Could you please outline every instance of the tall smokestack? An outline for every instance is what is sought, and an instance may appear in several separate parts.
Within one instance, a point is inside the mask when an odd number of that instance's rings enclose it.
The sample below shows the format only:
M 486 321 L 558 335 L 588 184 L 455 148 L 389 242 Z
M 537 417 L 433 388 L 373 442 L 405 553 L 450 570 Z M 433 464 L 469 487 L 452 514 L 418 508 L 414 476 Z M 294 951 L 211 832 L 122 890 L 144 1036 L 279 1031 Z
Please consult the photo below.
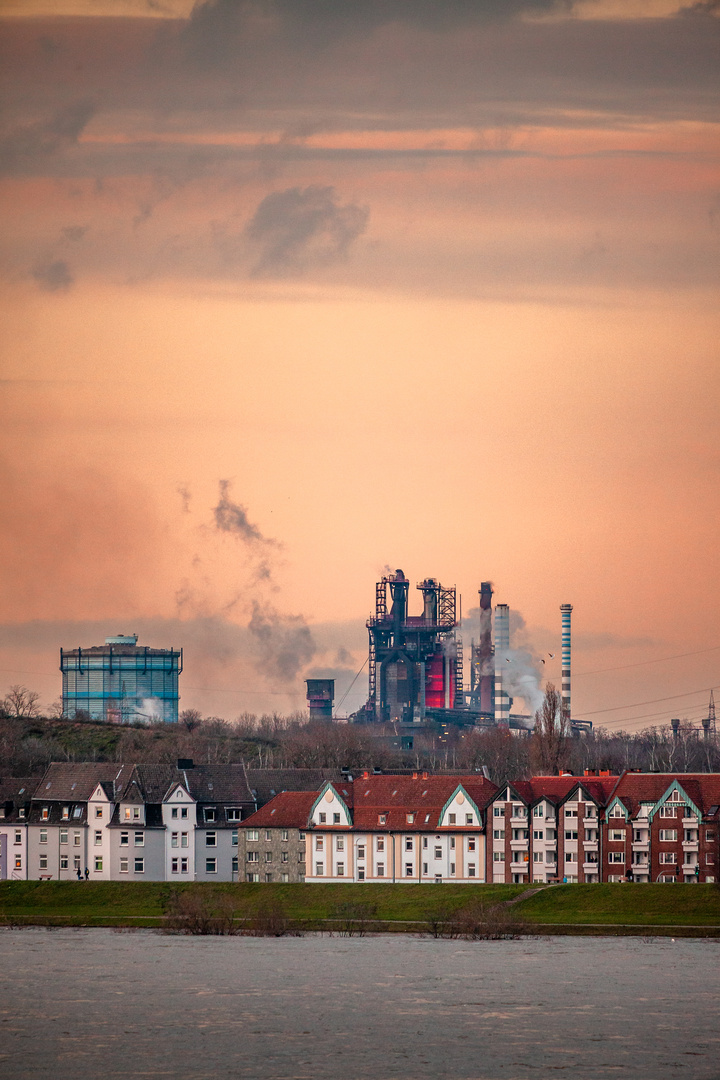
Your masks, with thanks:
M 492 645 L 492 599 L 493 591 L 491 582 L 482 582 L 480 592 L 480 627 L 479 650 L 479 703 L 481 712 L 489 713 L 493 712 L 493 668 Z
M 510 646 L 509 621 L 509 606 L 505 604 L 498 604 L 495 609 L 495 717 L 496 723 L 509 726 L 510 700 L 505 687 L 505 675 L 504 671 Z
M 568 720 L 571 720 L 571 614 L 573 609 L 572 604 L 562 604 L 560 608 L 562 616 L 561 681 L 561 693 L 563 709 Z

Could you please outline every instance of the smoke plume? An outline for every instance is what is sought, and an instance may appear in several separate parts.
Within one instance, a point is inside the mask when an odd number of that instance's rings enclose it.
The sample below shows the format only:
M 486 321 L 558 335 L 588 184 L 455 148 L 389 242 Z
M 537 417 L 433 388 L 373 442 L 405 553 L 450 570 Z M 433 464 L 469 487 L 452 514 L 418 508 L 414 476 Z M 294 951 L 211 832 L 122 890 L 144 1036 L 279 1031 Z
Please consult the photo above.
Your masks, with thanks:
M 257 669 L 271 679 L 278 679 L 285 683 L 293 682 L 315 654 L 316 649 L 311 632 L 302 616 L 282 615 L 269 605 L 262 605 L 255 599 L 248 628 L 255 639 L 258 650 L 256 662 Z

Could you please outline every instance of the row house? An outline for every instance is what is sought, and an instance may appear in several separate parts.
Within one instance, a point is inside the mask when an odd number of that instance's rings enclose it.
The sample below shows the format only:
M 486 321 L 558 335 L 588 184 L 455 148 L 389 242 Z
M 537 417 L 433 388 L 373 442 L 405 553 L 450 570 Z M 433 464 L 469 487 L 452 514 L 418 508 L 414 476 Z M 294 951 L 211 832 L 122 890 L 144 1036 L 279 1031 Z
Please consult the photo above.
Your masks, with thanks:
M 558 776 L 537 776 L 528 781 L 509 783 L 495 794 L 488 809 L 486 881 L 499 883 L 544 883 L 556 881 L 595 883 L 602 880 L 601 843 L 602 813 L 619 778 L 606 773 L 595 776 L 588 772 L 581 778 L 566 774 Z
M 244 823 L 246 881 L 275 880 L 273 848 L 279 831 L 286 838 L 280 841 L 280 855 L 285 851 L 300 881 L 300 862 L 304 855 L 303 879 L 308 882 L 370 881 L 415 883 L 448 881 L 477 883 L 485 881 L 485 811 L 497 788 L 482 776 L 379 775 L 364 773 L 358 778 L 324 783 L 318 792 L 280 794 Z M 274 866 L 264 871 L 266 858 Z
M 604 881 L 632 880 L 642 882 L 716 882 L 720 860 L 720 774 L 650 774 L 627 771 L 619 780 L 608 803 L 604 817 Z
M 32 795 L 24 811 L 24 852 L 12 866 L 7 858 L 0 865 L 5 877 L 66 880 L 237 880 L 239 874 L 238 851 L 238 824 L 257 809 L 242 765 L 194 766 L 191 760 L 180 760 L 177 766 L 92 763 L 52 763 L 41 782 L 32 781 Z
M 38 783 L 37 778 L 0 778 L 0 880 L 21 880 L 27 878 L 28 852 L 28 822 L 32 795 Z

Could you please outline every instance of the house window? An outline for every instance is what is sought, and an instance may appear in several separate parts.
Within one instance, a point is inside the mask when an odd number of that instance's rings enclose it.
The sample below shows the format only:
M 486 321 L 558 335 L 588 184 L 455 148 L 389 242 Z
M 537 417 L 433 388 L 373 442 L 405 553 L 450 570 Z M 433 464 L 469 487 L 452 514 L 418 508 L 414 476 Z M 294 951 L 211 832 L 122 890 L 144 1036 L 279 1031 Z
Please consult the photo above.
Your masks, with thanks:
M 286 864 L 289 860 L 288 853 L 287 851 L 282 851 L 281 854 L 281 862 Z
M 289 839 L 289 830 L 287 829 L 282 829 L 281 832 L 281 841 L 286 843 Z
M 280 879 L 281 883 L 288 883 L 289 881 L 289 874 L 286 872 L 284 872 L 280 874 Z
M 181 819 L 187 819 L 188 817 L 188 808 L 186 807 L 181 807 L 180 811 L 180 815 Z
M 384 851 L 384 837 L 376 837 L 376 849 L 379 853 Z
M 413 837 L 405 837 L 405 851 L 413 851 Z
M 476 850 L 476 837 L 469 837 L 467 843 L 467 848 L 469 852 Z
M 504 817 L 504 806 L 494 806 L 493 811 L 493 817 Z
M 67 870 L 69 867 L 69 857 L 66 855 L 60 855 L 60 870 Z
M 436 845 L 434 849 L 434 856 L 436 860 L 442 858 L 442 846 Z
M 344 851 L 344 838 L 340 837 L 336 837 L 336 851 Z
M 467 813 L 466 816 L 465 824 L 470 826 L 474 824 L 473 815 L 472 813 Z
M 665 805 L 660 808 L 659 815 L 662 818 L 676 818 L 676 807 L 669 805 Z
M 272 882 L 273 878 L 272 872 L 266 872 L 265 875 L 265 882 L 268 883 Z
M 344 862 L 338 862 L 337 865 L 337 876 L 344 876 Z
M 120 834 L 120 846 L 129 846 L 129 832 L 123 830 Z
M 171 869 L 172 873 L 178 873 L 179 869 L 179 859 L 174 857 L 171 861 Z
M 713 853 L 709 853 L 707 854 L 706 855 L 706 864 L 714 864 L 715 860 L 714 854 Z
M 82 806 L 75 806 L 73 813 L 73 818 L 78 819 L 82 817 L 83 811 Z
M 63 806 L 61 816 L 62 820 L 68 820 L 70 815 L 69 812 L 69 806 Z
M 544 817 L 544 805 L 539 805 L 533 808 L 533 817 Z
M 327 822 L 327 817 L 326 813 L 320 811 L 319 816 L 319 823 L 323 824 Z
M 39 860 L 39 867 L 42 871 L 42 869 L 47 869 L 48 862 L 48 858 L 47 854 L 41 854 Z
M 406 823 L 410 824 L 414 823 L 415 818 L 415 814 L 413 813 L 410 813 L 406 814 Z
M 624 817 L 624 810 L 619 804 L 615 804 L 610 814 L 611 817 Z
M 217 873 L 217 859 L 214 857 L 208 857 L 205 861 L 205 865 L 206 873 Z
M 609 832 L 609 841 L 612 842 L 624 841 L 625 837 L 625 833 L 624 830 L 611 829 Z
M 188 858 L 181 858 L 181 873 L 188 873 Z
M 22 808 L 19 808 L 18 815 L 20 819 L 24 819 L 26 815 L 26 812 L 24 807 L 20 807 Z
M 533 830 L 533 840 L 544 840 L 544 830 Z
M 259 829 L 248 829 L 246 832 L 246 839 L 251 842 L 259 840 Z
M 676 864 L 676 854 L 671 852 L 661 852 L 659 856 L 659 862 L 662 864 Z
M 565 852 L 565 863 L 573 863 L 578 861 L 576 852 Z M 617 861 L 623 861 L 621 860 L 614 860 Z
M 15 859 L 15 869 L 22 869 L 22 860 L 21 856 L 16 856 Z
M 422 848 L 427 850 L 428 846 L 428 839 L 427 837 L 423 837 L 422 842 Z
M 714 831 L 706 831 L 706 837 L 705 835 L 706 842 L 711 843 L 715 841 L 716 837 Z
M 74 832 L 73 839 L 73 846 L 81 846 L 81 834 L 78 832 Z
M 267 863 L 271 863 L 273 858 L 272 853 L 271 851 L 266 851 L 265 854 L 265 862 Z
M 493 852 L 493 862 L 505 862 L 505 852 Z
M 542 851 L 533 852 L 533 862 L 543 862 L 544 860 Z
M 377 863 L 376 868 L 376 873 L 378 877 L 385 877 L 385 867 L 384 863 Z
M 49 818 L 49 807 L 43 807 L 41 813 L 41 819 L 44 820 L 48 820 Z
M 451 812 L 448 816 L 448 820 L 450 825 L 452 825 L 456 824 L 456 814 Z
M 256 851 L 249 851 L 246 856 L 247 862 L 259 862 L 259 853 Z
M 228 822 L 234 822 L 242 820 L 242 813 L 241 809 L 237 808 L 226 808 L 226 817 Z
M 99 847 L 102 843 L 102 831 L 98 830 L 94 830 L 94 845 Z
M 81 860 L 80 856 L 73 856 L 74 870 L 77 872 L 81 867 Z
M 322 851 L 324 846 L 324 837 L 316 837 L 316 851 Z
M 204 811 L 204 816 L 205 822 L 216 822 L 216 807 L 206 807 Z
M 340 819 L 341 821 L 340 815 L 339 813 L 333 813 L 333 824 L 340 824 Z
M 171 818 L 173 819 L 177 819 L 178 817 L 178 808 L 176 807 L 172 807 L 171 810 Z
M 239 867 L 239 861 L 238 856 L 232 856 L 232 873 L 234 874 L 238 873 Z
M 238 829 L 233 829 L 231 833 L 231 846 L 238 846 Z
M 140 857 L 136 857 L 134 860 L 134 869 L 135 873 L 144 873 L 144 858 Z
M 321 862 L 316 862 L 316 876 L 322 876 L 323 874 L 323 863 Z
M 249 882 L 259 882 L 259 873 L 246 873 L 246 880 Z
M 625 857 L 623 852 L 608 852 L 608 862 L 611 863 L 621 864 L 625 862 Z
M 449 845 L 451 850 L 454 850 L 456 845 L 455 842 L 456 837 L 452 836 L 451 836 L 449 841 Z
M 42 844 L 47 844 L 48 840 L 48 834 L 47 829 L 41 829 L 39 836 L 39 842 Z
M 677 830 L 669 830 L 659 830 L 659 840 L 663 842 L 673 842 L 677 841 Z
M 405 865 L 405 876 L 413 876 L 414 870 L 413 863 L 408 861 Z
M 468 863 L 468 877 L 476 877 L 476 865 L 473 863 Z
M 171 834 L 171 847 L 176 849 L 179 845 L 179 835 L 176 831 Z
M 272 833 L 270 829 L 266 829 L 265 832 L 265 841 L 267 842 L 271 842 L 272 840 Z
M 134 834 L 134 846 L 144 846 L 144 833 L 141 831 L 136 831 Z
M 138 807 L 133 807 L 133 820 L 140 820 L 141 815 L 140 808 Z
M 305 832 L 301 831 L 300 833 L 299 831 L 299 840 L 300 842 L 304 842 L 306 838 Z
M 210 847 L 210 846 L 214 847 L 217 846 L 217 835 L 214 831 L 212 832 L 205 832 L 205 838 L 206 846 Z
M 565 830 L 565 840 L 578 840 L 578 834 L 577 830 Z
M 59 836 L 60 844 L 68 844 L 68 829 L 62 829 L 61 827 Z
M 493 840 L 505 840 L 505 829 L 497 829 L 493 831 Z
M 454 863 L 450 863 L 450 876 L 455 875 L 455 870 L 456 864 Z
M 95 808 L 95 818 L 98 819 L 102 819 L 103 815 L 103 811 L 102 807 L 99 806 Z
M 181 835 L 181 848 L 187 848 L 189 845 L 188 833 L 184 831 Z
M 381 825 L 385 825 L 387 822 L 387 814 L 379 814 L 378 817 L 378 824 Z
M 101 872 L 103 868 L 103 861 L 102 857 L 94 857 L 94 870 L 97 872 Z

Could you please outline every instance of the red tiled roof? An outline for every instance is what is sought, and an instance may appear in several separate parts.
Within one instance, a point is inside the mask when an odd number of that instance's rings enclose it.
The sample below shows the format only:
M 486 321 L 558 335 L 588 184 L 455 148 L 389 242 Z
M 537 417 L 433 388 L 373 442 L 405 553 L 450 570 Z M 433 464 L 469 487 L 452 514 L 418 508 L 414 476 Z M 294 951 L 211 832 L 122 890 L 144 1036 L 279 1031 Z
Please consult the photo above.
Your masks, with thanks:
M 720 773 L 668 773 L 653 773 L 624 773 L 618 782 L 614 793 L 630 811 L 632 816 L 635 816 L 642 802 L 658 802 L 675 780 L 702 812 L 706 814 L 712 805 L 720 805 Z
M 242 822 L 243 827 L 260 827 L 264 828 L 277 827 L 291 827 L 301 829 L 307 828 L 310 811 L 318 796 L 317 790 L 309 792 L 282 792 Z

